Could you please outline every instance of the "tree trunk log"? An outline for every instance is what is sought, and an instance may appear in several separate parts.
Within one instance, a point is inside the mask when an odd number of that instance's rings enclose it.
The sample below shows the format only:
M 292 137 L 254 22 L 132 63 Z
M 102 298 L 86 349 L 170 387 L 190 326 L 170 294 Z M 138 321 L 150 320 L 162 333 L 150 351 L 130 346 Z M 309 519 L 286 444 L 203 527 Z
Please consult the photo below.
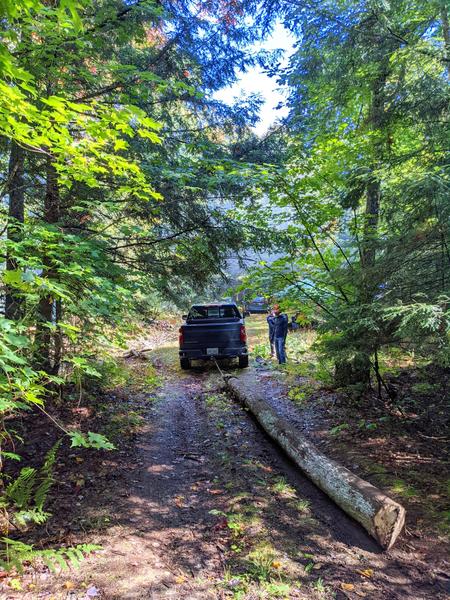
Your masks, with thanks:
M 347 469 L 323 454 L 293 426 L 274 411 L 255 389 L 254 380 L 245 381 L 245 377 L 225 376 L 226 383 L 231 391 L 252 413 L 265 430 L 285 451 L 310 479 L 350 516 L 360 523 L 373 538 L 385 549 L 391 548 L 403 528 L 405 520 L 405 509 L 380 490 L 352 473 Z

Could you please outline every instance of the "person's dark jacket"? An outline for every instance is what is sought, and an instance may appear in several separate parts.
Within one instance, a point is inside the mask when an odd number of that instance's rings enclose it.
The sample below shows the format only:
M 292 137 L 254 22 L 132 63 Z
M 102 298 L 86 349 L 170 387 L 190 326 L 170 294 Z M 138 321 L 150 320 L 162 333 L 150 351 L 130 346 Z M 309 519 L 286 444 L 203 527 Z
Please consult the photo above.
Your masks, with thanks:
M 267 317 L 267 321 L 269 329 L 269 339 L 271 343 L 273 343 L 274 337 L 274 319 L 275 319 L 274 315 L 270 315 Z
M 282 314 L 273 317 L 274 338 L 286 338 L 288 330 L 288 318 L 286 314 Z

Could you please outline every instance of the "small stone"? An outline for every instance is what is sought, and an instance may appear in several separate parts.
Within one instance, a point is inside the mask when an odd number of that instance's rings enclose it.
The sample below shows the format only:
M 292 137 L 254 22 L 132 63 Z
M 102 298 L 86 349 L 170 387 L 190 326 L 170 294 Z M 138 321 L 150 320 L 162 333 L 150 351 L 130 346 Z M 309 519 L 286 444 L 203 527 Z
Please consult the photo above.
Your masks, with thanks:
M 94 586 L 92 586 L 88 588 L 86 592 L 86 596 L 89 598 L 91 598 L 95 597 L 99 595 L 99 590 Z

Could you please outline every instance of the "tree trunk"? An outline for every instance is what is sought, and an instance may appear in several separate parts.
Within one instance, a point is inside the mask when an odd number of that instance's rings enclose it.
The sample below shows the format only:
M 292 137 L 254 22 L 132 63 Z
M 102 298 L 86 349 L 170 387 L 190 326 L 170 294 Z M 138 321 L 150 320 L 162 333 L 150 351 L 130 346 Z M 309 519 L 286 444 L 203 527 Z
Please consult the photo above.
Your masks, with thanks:
M 59 298 L 55 303 L 55 319 L 57 328 L 54 335 L 54 350 L 53 365 L 52 369 L 54 374 L 58 374 L 60 367 L 62 357 L 63 353 L 63 338 L 62 331 L 60 327 L 60 323 L 62 319 L 62 302 Z
M 445 57 L 448 62 L 450 59 L 450 28 L 448 11 L 448 7 L 446 2 L 442 1 L 441 4 L 441 15 L 443 35 L 445 47 Z M 450 73 L 450 66 L 447 62 L 447 73 Z
M 22 230 L 24 222 L 24 150 L 12 139 L 11 145 L 8 174 L 8 192 L 9 200 L 8 219 L 7 238 L 9 242 L 16 243 L 21 241 L 23 235 Z M 12 287 L 7 287 L 5 301 L 5 318 L 13 320 L 19 320 L 23 315 L 23 301 Z M 6 265 L 6 271 L 13 271 L 18 269 L 18 264 L 13 250 L 10 247 L 7 252 Z
M 366 196 L 365 217 L 362 247 L 363 287 L 362 293 L 370 299 L 373 292 L 373 282 L 370 272 L 375 264 L 381 194 L 381 183 L 377 172 L 382 163 L 383 155 L 383 142 L 381 138 L 383 127 L 385 123 L 385 87 L 388 75 L 388 66 L 384 57 L 380 65 L 378 74 L 372 84 L 371 104 L 369 108 L 368 121 L 369 128 L 374 137 L 372 159 L 369 176 L 366 188 Z
M 366 187 L 366 202 L 364 214 L 364 222 L 363 237 L 361 247 L 361 278 L 359 294 L 359 302 L 363 305 L 370 305 L 373 301 L 378 289 L 379 282 L 376 271 L 376 256 L 381 198 L 381 183 L 378 171 L 383 162 L 384 144 L 382 137 L 385 120 L 385 88 L 389 72 L 388 57 L 384 56 L 381 60 L 378 73 L 372 83 L 372 92 L 368 118 L 368 126 L 374 137 L 370 170 Z M 341 381 L 340 385 L 359 383 L 366 387 L 371 387 L 371 357 L 377 345 L 377 340 L 371 339 L 371 334 L 364 332 L 358 342 L 358 350 L 355 357 L 346 370 L 352 377 L 347 382 Z M 341 380 L 346 371 L 336 364 L 336 372 Z
M 52 346 L 53 338 L 50 325 L 56 322 L 57 314 L 55 299 L 50 293 L 42 297 L 39 303 L 36 327 L 35 346 L 36 366 L 47 373 L 52 374 L 56 373 L 59 366 L 52 356 Z M 60 203 L 57 177 L 57 173 L 51 157 L 47 157 L 47 166 L 46 191 L 44 206 L 44 219 L 47 224 L 55 224 L 59 221 L 60 213 Z M 50 280 L 55 279 L 56 275 L 54 267 L 51 257 L 45 256 L 43 262 L 44 266 L 42 276 Z
M 372 537 L 385 549 L 391 548 L 403 528 L 405 520 L 405 509 L 377 488 L 352 473 L 347 469 L 323 454 L 293 426 L 287 421 L 276 414 L 255 387 L 254 376 L 244 375 L 238 378 L 231 376 L 225 376 L 226 383 L 231 391 L 253 414 L 269 436 L 273 438 L 312 481 L 349 515 L 361 524 Z

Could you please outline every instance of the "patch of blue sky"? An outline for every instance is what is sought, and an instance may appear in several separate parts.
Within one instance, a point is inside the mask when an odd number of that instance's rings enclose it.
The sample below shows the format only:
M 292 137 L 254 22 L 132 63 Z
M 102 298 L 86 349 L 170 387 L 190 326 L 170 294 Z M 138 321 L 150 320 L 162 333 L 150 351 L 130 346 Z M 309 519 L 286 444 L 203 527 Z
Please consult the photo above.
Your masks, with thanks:
M 260 96 L 264 101 L 260 109 L 259 120 L 253 128 L 257 135 L 263 136 L 271 126 L 287 115 L 288 111 L 286 104 L 287 89 L 279 84 L 276 77 L 270 77 L 262 66 L 255 66 L 239 74 L 238 81 L 231 86 L 222 89 L 214 94 L 214 98 L 230 105 L 239 98 L 244 98 L 255 94 Z M 283 51 L 280 60 L 280 68 L 285 67 L 294 50 L 295 39 L 281 23 L 276 23 L 271 35 L 265 40 L 256 44 L 249 49 L 250 52 L 279 50 Z

